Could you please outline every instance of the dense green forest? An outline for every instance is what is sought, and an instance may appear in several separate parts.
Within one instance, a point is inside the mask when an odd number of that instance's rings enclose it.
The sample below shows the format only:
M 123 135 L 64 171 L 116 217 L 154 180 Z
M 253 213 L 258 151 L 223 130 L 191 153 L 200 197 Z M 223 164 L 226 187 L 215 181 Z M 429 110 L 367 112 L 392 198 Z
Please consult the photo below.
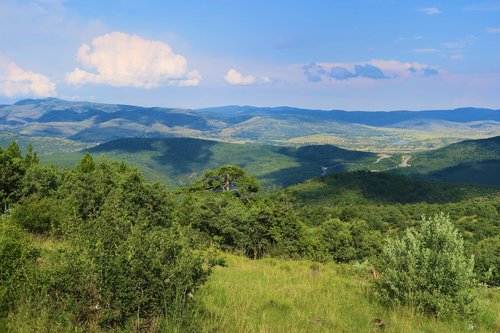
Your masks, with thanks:
M 147 182 L 139 170 L 101 156 L 97 159 L 87 152 L 74 168 L 60 168 L 41 163 L 31 146 L 23 156 L 16 142 L 0 149 L 0 331 L 201 331 L 215 323 L 227 325 L 225 331 L 235 323 L 221 321 L 217 314 L 220 304 L 230 307 L 230 294 L 216 301 L 214 297 L 226 292 L 222 286 L 226 267 L 229 280 L 235 267 L 258 276 L 242 263 L 243 257 L 277 266 L 291 278 L 308 266 L 313 280 L 318 274 L 337 286 L 351 279 L 365 289 L 361 294 L 348 294 L 356 300 L 387 315 L 386 319 L 370 318 L 358 324 L 370 329 L 398 330 L 404 324 L 389 321 L 397 311 L 414 310 L 426 324 L 449 331 L 471 325 L 484 332 L 498 329 L 498 291 L 492 288 L 500 286 L 500 191 L 496 189 L 416 180 L 399 175 L 361 171 L 324 176 L 284 189 L 276 190 L 262 189 L 257 179 L 238 166 L 226 165 L 206 172 L 188 185 L 172 191 L 162 184 Z M 294 307 L 272 299 L 263 305 L 278 316 Z M 339 328 L 338 323 L 326 323 L 316 331 Z M 269 289 L 270 295 L 281 286 L 277 285 Z M 299 323 L 293 330 L 307 330 Z M 240 323 L 242 330 L 253 330 Z M 401 267 L 410 268 L 405 274 Z

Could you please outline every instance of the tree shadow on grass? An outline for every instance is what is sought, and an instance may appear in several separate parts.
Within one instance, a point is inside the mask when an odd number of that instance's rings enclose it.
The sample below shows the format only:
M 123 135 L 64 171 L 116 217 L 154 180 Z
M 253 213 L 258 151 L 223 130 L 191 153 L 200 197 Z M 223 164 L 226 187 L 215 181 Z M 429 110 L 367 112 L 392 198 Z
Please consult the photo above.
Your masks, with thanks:
M 142 155 L 147 158 L 151 156 L 154 162 L 167 167 L 174 176 L 197 171 L 200 165 L 204 165 L 208 164 L 213 154 L 211 148 L 218 143 L 214 141 L 184 138 L 148 139 L 139 138 L 135 139 L 120 139 L 100 145 L 89 150 L 93 153 L 120 153 L 133 154 L 138 156 Z

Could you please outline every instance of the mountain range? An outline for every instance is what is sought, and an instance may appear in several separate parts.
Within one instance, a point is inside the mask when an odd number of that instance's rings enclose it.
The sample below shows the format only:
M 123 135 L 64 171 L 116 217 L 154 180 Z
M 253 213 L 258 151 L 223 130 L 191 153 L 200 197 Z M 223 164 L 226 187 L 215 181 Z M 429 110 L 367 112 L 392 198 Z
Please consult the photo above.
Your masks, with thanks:
M 326 143 L 349 149 L 373 151 L 411 151 L 442 147 L 448 144 L 466 139 L 477 139 L 500 135 L 500 111 L 480 108 L 463 108 L 451 110 L 407 111 L 371 111 L 313 110 L 285 107 L 228 106 L 191 110 L 187 109 L 152 107 L 84 102 L 71 102 L 53 98 L 22 100 L 12 105 L 0 105 L 0 130 L 9 131 L 31 136 L 58 137 L 81 142 L 100 143 L 122 138 L 146 138 L 185 137 L 218 140 L 229 142 L 253 142 L 284 145 Z

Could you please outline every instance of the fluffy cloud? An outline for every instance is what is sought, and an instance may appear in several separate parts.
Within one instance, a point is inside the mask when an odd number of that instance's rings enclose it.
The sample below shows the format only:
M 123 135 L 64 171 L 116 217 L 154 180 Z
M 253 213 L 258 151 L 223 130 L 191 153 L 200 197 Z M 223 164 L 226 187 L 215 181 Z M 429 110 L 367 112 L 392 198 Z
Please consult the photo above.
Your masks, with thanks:
M 257 81 L 256 77 L 249 75 L 245 76 L 241 74 L 241 73 L 234 69 L 230 69 L 226 74 L 224 78 L 229 84 L 234 85 L 250 85 L 256 83 Z
M 34 96 L 39 97 L 56 96 L 56 85 L 48 76 L 33 72 L 24 70 L 13 62 L 2 58 L 0 58 L 0 94 L 8 97 L 25 96 Z
M 380 60 L 370 60 L 372 61 L 361 63 L 312 63 L 302 67 L 305 76 L 310 82 L 329 81 L 340 81 L 358 78 L 371 79 L 375 80 L 384 79 L 392 79 L 402 77 L 422 76 L 427 77 L 439 74 L 439 69 L 425 64 L 415 63 L 404 63 L 396 61 Z
M 77 59 L 81 64 L 90 69 L 95 69 L 92 72 L 77 68 L 66 75 L 66 81 L 71 84 L 100 83 L 120 87 L 130 86 L 149 89 L 157 87 L 164 83 L 174 84 L 180 86 L 198 86 L 202 76 L 196 71 L 187 72 L 187 60 L 182 56 L 174 53 L 168 44 L 158 41 L 147 40 L 135 35 L 131 35 L 119 32 L 112 32 L 93 39 L 91 45 L 83 44 L 77 52 Z
M 428 15 L 433 15 L 441 13 L 441 11 L 436 7 L 425 7 L 427 8 L 422 8 L 418 10 Z

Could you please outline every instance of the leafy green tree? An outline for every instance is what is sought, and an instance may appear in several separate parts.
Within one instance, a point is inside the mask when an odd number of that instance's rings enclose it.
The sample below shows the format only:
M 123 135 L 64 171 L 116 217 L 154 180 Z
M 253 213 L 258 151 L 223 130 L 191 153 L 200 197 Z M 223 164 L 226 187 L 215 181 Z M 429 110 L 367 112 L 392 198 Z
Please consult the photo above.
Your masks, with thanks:
M 271 193 L 268 195 L 257 198 L 250 209 L 252 217 L 246 233 L 252 241 L 252 248 L 261 249 L 252 255 L 258 258 L 265 254 L 276 256 L 296 258 L 303 257 L 309 257 L 311 254 L 310 242 L 303 224 L 298 218 L 287 197 L 280 194 L 282 193 Z M 259 238 L 255 237 L 260 234 Z
M 217 169 L 206 172 L 199 181 L 192 186 L 192 189 L 198 190 L 200 189 L 214 191 L 220 191 L 233 192 L 239 195 L 246 195 L 260 191 L 260 186 L 255 178 L 247 174 L 241 167 L 234 165 L 225 165 Z
M 421 311 L 436 314 L 442 317 L 453 315 L 470 316 L 475 313 L 474 290 L 476 283 L 474 273 L 474 257 L 467 258 L 464 254 L 463 241 L 447 215 L 440 213 L 431 218 L 423 217 L 418 231 L 407 230 L 402 238 L 393 240 L 389 239 L 383 249 L 382 262 L 382 279 L 377 283 L 379 295 L 383 301 L 391 305 L 405 304 L 415 307 Z
M 35 165 L 39 163 L 39 159 L 36 152 L 33 149 L 32 145 L 31 144 L 27 146 L 27 152 L 24 159 L 28 167 Z
M 191 230 L 206 236 L 207 237 L 196 237 L 196 242 L 205 239 L 205 246 L 214 245 L 222 249 L 230 251 L 242 249 L 241 245 L 245 237 L 244 226 L 248 225 L 250 217 L 247 207 L 243 201 L 228 193 L 197 192 L 188 193 L 181 204 L 178 212 L 180 223 Z M 201 236 L 196 234 L 193 236 Z M 194 233 L 190 232 L 191 236 Z
M 96 166 L 92 155 L 88 152 L 87 152 L 76 167 L 76 170 L 82 173 L 89 173 L 95 170 Z
M 348 262 L 356 260 L 362 260 L 377 255 L 381 247 L 381 236 L 380 232 L 371 230 L 366 222 L 359 220 L 345 222 L 335 218 L 327 221 L 321 225 L 320 230 L 321 243 L 326 251 L 328 257 L 338 262 Z
M 20 190 L 22 197 L 35 196 L 39 198 L 51 196 L 55 196 L 59 188 L 62 184 L 64 178 L 68 171 L 63 169 L 59 169 L 54 166 L 39 164 L 33 164 L 25 173 L 20 185 L 21 189 Z
M 20 149 L 16 142 L 12 142 L 6 149 L 0 148 L 0 212 L 2 212 L 8 208 L 11 204 L 17 202 L 20 197 L 20 184 L 28 166 L 25 159 L 22 157 Z

